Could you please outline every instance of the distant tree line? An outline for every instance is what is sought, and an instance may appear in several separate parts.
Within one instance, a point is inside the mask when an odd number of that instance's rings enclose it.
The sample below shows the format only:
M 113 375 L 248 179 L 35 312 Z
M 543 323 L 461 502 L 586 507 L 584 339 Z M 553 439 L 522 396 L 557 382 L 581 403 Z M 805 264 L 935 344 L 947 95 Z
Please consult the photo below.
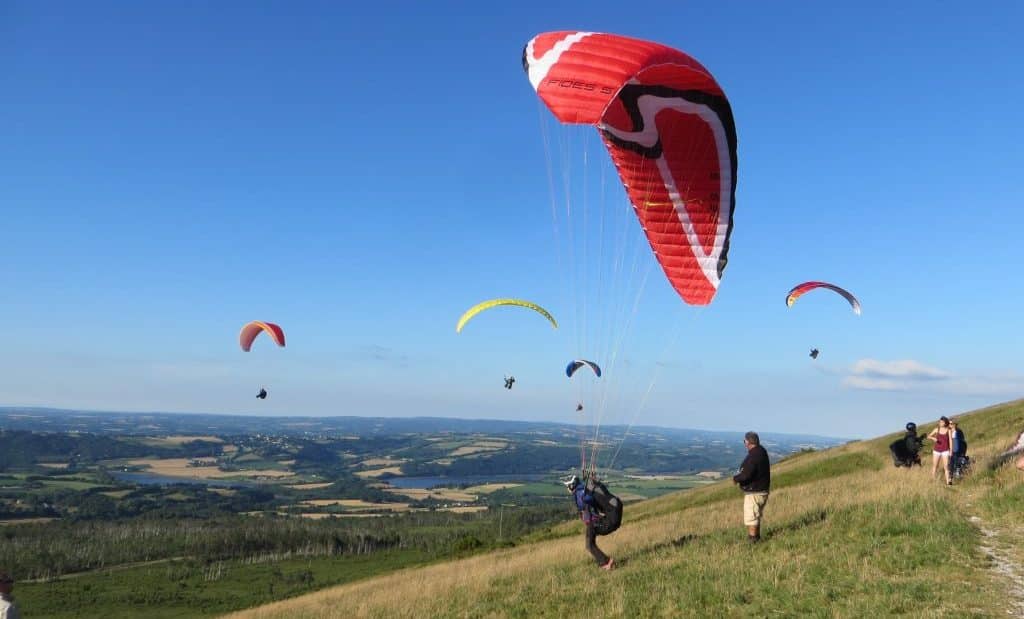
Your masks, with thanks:
M 364 555 L 392 549 L 416 549 L 443 557 L 483 548 L 510 544 L 523 535 L 544 526 L 562 521 L 568 516 L 565 505 L 509 508 L 469 514 L 455 514 L 448 512 L 419 512 L 373 518 L 318 520 L 264 516 L 227 515 L 204 520 L 145 517 L 120 522 L 88 521 L 59 521 L 0 528 L 0 563 L 21 579 L 51 578 L 64 574 L 144 561 L 184 557 L 205 561 L 237 559 L 267 560 L 275 557 Z

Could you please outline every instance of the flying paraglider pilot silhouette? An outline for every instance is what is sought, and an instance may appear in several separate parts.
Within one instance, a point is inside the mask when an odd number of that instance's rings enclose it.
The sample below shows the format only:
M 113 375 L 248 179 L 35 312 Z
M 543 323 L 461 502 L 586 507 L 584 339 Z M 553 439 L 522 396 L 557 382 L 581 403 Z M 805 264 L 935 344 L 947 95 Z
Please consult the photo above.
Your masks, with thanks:
M 814 359 L 818 359 L 817 358 L 819 354 L 819 350 L 815 348 L 811 350 L 809 354 L 810 358 Z
M 516 379 L 512 376 L 506 376 L 504 380 L 505 382 L 504 386 L 505 388 L 510 390 L 515 382 L 516 382 Z
M 268 394 L 265 388 L 261 387 L 260 391 L 259 392 L 256 397 L 261 400 L 266 399 Z

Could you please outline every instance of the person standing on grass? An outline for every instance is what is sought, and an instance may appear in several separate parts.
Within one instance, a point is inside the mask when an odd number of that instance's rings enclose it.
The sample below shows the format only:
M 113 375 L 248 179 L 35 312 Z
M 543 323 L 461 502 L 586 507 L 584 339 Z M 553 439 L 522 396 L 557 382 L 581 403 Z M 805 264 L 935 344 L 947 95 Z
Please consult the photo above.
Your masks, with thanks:
M 21 616 L 16 607 L 11 593 L 14 582 L 13 578 L 6 572 L 0 570 L 0 619 L 21 619 Z
M 595 526 L 600 516 L 596 509 L 594 497 L 587 490 L 586 485 L 574 475 L 564 483 L 567 489 L 573 495 L 576 507 L 585 526 L 585 543 L 587 551 L 591 554 L 598 566 L 606 570 L 614 570 L 614 560 L 603 553 L 596 544 L 597 531 Z
M 965 434 L 958 424 L 957 419 L 952 418 L 949 425 L 952 441 L 949 465 L 951 479 L 960 478 L 965 472 L 966 463 L 967 443 Z
M 947 485 L 952 485 L 949 465 L 952 448 L 952 433 L 948 417 L 941 416 L 937 427 L 930 433 L 927 438 L 934 441 L 933 452 L 933 459 L 932 478 L 935 478 L 940 465 L 945 473 L 945 480 Z
M 770 489 L 770 464 L 767 452 L 761 445 L 758 434 L 752 431 L 745 434 L 744 443 L 748 453 L 742 464 L 738 473 L 733 477 L 733 481 L 738 484 L 745 494 L 743 511 L 745 524 L 748 532 L 748 542 L 757 544 L 760 540 L 760 530 L 764 508 L 767 502 Z

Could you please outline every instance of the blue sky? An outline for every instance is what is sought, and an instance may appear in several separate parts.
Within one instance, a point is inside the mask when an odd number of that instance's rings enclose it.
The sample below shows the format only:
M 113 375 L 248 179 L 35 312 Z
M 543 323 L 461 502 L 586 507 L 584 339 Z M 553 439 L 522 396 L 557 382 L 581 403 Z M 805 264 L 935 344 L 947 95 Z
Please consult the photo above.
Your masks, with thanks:
M 15 3 L 0 4 L 0 188 L 3 351 L 0 355 L 0 404 L 109 409 L 276 414 L 442 416 L 573 421 L 576 399 L 601 397 L 606 421 L 689 427 L 869 436 L 922 420 L 1024 395 L 1020 358 L 1022 150 L 1022 5 L 1005 1 L 981 8 L 933 2 L 763 5 L 752 3 L 505 3 Z M 713 72 L 731 100 L 739 134 L 739 181 L 730 263 L 715 303 L 700 310 L 683 305 L 654 266 L 635 220 L 621 219 L 636 277 L 651 272 L 628 331 L 618 319 L 575 321 L 583 288 L 596 295 L 596 281 L 565 267 L 566 229 L 554 233 L 543 135 L 555 136 L 601 170 L 596 142 L 577 130 L 560 131 L 540 108 L 519 63 L 522 45 L 537 32 L 559 29 L 599 30 L 655 40 L 691 53 Z M 454 334 L 458 314 L 480 299 L 512 295 L 539 301 L 562 319 L 557 333 L 526 312 L 498 310 Z M 835 281 L 856 292 L 865 308 L 859 319 L 827 293 L 810 295 L 788 311 L 782 302 L 789 287 L 808 278 Z M 561 371 L 568 358 L 619 353 L 608 386 L 569 385 Z M 248 356 L 237 349 L 238 327 L 253 318 L 281 323 L 290 337 L 284 351 L 259 342 Z M 583 182 L 606 209 L 628 209 L 620 186 L 595 174 Z M 633 308 L 637 279 L 602 293 L 611 310 Z M 500 387 L 506 371 L 521 379 L 511 392 Z M 265 403 L 251 397 L 262 382 L 272 389 Z M 607 331 L 626 335 L 621 347 L 610 346 Z M 811 345 L 823 350 L 816 364 L 806 357 Z

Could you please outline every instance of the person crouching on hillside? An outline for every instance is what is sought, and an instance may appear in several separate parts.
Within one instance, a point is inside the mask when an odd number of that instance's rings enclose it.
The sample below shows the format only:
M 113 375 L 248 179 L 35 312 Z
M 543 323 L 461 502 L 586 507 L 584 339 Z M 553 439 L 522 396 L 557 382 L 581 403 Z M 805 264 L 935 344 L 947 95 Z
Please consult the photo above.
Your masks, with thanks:
M 587 550 L 602 569 L 609 570 L 614 569 L 614 560 L 606 555 L 597 547 L 596 542 L 597 533 L 595 525 L 600 516 L 596 509 L 594 498 L 586 489 L 586 484 L 582 483 L 577 476 L 573 475 L 565 484 L 569 492 L 574 496 L 576 507 L 585 526 L 585 544 Z
M 933 448 L 933 461 L 932 478 L 934 479 L 940 464 L 944 472 L 946 484 L 952 485 L 949 466 L 951 453 L 952 441 L 952 434 L 947 417 L 941 416 L 937 427 L 928 435 L 928 439 L 935 441 Z
M 743 511 L 745 524 L 748 532 L 748 541 L 753 544 L 760 541 L 760 530 L 764 508 L 767 502 L 770 489 L 770 464 L 767 452 L 760 444 L 758 433 L 752 432 L 745 433 L 744 443 L 748 453 L 742 464 L 738 473 L 733 477 L 733 481 L 738 484 L 745 494 Z

